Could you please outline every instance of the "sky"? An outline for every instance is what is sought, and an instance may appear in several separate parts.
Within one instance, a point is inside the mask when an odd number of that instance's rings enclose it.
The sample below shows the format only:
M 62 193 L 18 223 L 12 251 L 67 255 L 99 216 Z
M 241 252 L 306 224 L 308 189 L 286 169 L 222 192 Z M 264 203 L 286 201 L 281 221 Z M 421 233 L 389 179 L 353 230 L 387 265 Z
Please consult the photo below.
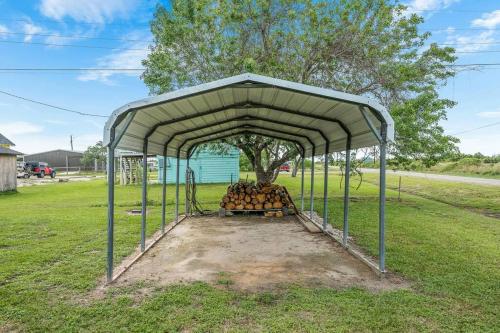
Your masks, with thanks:
M 70 149 L 70 136 L 73 136 L 74 149 L 82 151 L 102 138 L 102 130 L 107 117 L 115 109 L 131 101 L 146 97 L 149 91 L 139 77 L 140 72 L 127 70 L 92 72 L 78 71 L 8 71 L 14 68 L 106 68 L 133 69 L 142 68 L 141 62 L 148 54 L 147 48 L 152 36 L 148 27 L 158 1 L 168 7 L 168 1 L 114 0 L 34 0 L 26 1 L 0 0 L 0 132 L 16 144 L 15 149 L 24 153 L 31 153 L 57 149 Z M 432 32 L 429 41 L 452 46 L 457 49 L 457 64 L 500 64 L 500 0 L 409 0 L 402 2 L 409 6 L 409 11 L 418 13 L 426 19 L 420 30 Z M 465 153 L 500 154 L 500 65 L 469 67 L 461 71 L 439 90 L 440 96 L 456 101 L 457 105 L 448 111 L 448 120 L 441 123 L 446 133 L 457 136 L 460 140 L 459 149 Z M 70 113 L 15 98 L 2 92 L 81 112 L 104 116 L 92 117 Z

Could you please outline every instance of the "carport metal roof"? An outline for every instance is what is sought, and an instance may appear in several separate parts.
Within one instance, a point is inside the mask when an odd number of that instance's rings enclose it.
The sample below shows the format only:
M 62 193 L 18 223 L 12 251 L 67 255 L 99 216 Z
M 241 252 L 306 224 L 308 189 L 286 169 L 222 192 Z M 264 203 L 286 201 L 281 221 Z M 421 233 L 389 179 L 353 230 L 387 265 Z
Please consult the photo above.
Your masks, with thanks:
M 351 136 L 351 148 L 356 148 L 372 146 L 380 143 L 380 130 L 383 124 L 387 124 L 387 140 L 392 141 L 394 136 L 393 121 L 385 108 L 369 98 L 254 74 L 247 73 L 175 91 L 129 103 L 114 111 L 107 121 L 104 130 L 104 144 L 120 149 L 142 152 L 146 149 L 148 154 L 163 155 L 168 143 L 167 155 L 175 157 L 180 147 L 180 157 L 185 158 L 192 147 L 211 138 L 216 139 L 241 133 L 244 129 L 255 134 L 270 135 L 284 139 L 296 141 L 305 151 L 305 156 L 309 157 L 313 155 L 313 146 L 316 154 L 323 154 L 327 147 L 329 152 L 344 151 L 348 137 Z

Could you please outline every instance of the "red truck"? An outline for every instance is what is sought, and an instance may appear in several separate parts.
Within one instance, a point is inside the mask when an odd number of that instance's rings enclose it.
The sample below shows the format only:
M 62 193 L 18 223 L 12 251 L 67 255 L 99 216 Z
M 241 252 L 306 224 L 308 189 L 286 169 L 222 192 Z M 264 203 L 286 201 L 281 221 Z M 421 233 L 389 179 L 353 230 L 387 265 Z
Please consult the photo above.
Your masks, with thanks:
M 25 169 L 30 170 L 30 174 L 36 175 L 39 178 L 43 178 L 47 175 L 50 175 L 51 178 L 55 178 L 56 174 L 55 170 L 49 166 L 46 162 L 41 162 L 29 161 L 25 163 Z
M 281 171 L 279 172 L 290 172 L 290 164 L 287 162 L 285 162 L 285 163 L 281 165 L 279 170 Z

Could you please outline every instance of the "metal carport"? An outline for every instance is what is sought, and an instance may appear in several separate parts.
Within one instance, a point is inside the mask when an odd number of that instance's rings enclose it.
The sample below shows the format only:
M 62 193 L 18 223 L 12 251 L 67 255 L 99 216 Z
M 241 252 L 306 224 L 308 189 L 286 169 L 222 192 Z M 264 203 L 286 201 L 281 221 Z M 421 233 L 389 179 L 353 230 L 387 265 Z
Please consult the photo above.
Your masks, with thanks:
M 311 174 L 311 212 L 313 211 L 314 157 L 325 154 L 325 166 L 328 162 L 327 153 L 346 151 L 348 165 L 350 149 L 380 145 L 379 242 L 379 272 L 385 272 L 384 228 L 386 144 L 394 138 L 393 120 L 385 108 L 369 98 L 254 74 L 247 73 L 175 91 L 129 103 L 113 112 L 106 123 L 104 130 L 104 144 L 108 149 L 108 261 L 107 275 L 108 281 L 113 281 L 114 180 L 114 150 L 121 149 L 142 152 L 146 164 L 146 156 L 153 154 L 188 159 L 197 145 L 222 138 L 247 133 L 252 133 L 294 142 L 303 156 L 312 158 L 313 166 Z M 343 245 L 347 247 L 348 225 L 349 173 L 345 172 Z M 143 181 L 142 202 L 141 249 L 145 251 L 147 184 Z M 328 213 L 327 200 L 327 167 L 325 169 L 323 230 L 326 230 Z M 175 214 L 177 223 L 179 219 L 179 172 L 177 167 L 176 198 Z M 162 232 L 165 232 L 165 208 L 166 186 L 164 182 L 162 200 Z M 304 165 L 302 163 L 301 212 L 304 206 Z M 143 179 L 147 179 L 145 166 Z

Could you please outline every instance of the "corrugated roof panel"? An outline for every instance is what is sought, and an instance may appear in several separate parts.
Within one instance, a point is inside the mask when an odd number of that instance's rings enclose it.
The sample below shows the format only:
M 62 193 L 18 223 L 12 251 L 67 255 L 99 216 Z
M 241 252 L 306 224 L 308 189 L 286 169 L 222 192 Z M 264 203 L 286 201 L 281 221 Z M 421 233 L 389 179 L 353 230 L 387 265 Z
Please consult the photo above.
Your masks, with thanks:
M 248 101 L 248 89 L 240 88 L 233 88 L 232 91 L 234 98 L 234 102 L 235 104 L 244 103 Z
M 201 136 L 216 137 L 209 134 L 238 126 L 269 134 L 267 130 L 259 130 L 254 127 L 271 126 L 283 138 L 304 140 L 306 150 L 310 152 L 312 147 L 308 140 L 304 139 L 305 134 L 317 147 L 318 154 L 324 146 L 324 140 L 317 130 L 321 130 L 330 142 L 330 151 L 344 150 L 347 135 L 344 130 L 334 120 L 341 121 L 353 135 L 353 148 L 378 144 L 377 137 L 370 130 L 359 109 L 362 105 L 368 112 L 368 118 L 376 128 L 381 128 L 379 117 L 387 123 L 389 141 L 393 138 L 393 121 L 385 109 L 368 98 L 282 80 L 251 74 L 241 75 L 175 91 L 130 103 L 114 111 L 105 125 L 104 144 L 108 144 L 111 139 L 111 128 L 115 127 L 118 138 L 129 118 L 127 115 L 130 111 L 136 114 L 133 121 L 128 127 L 118 146 L 141 150 L 146 134 L 163 122 L 169 122 L 169 125 L 159 127 L 149 138 L 149 151 L 157 152 L 165 141 L 172 139 L 169 148 L 169 155 L 188 139 Z M 242 108 L 245 103 L 256 104 L 253 108 Z M 241 129 L 234 129 L 238 134 Z M 246 114 L 248 118 L 242 119 Z M 173 137 L 178 132 L 178 137 Z M 250 84 L 244 82 L 255 82 Z
M 224 107 L 225 106 L 229 105 L 234 104 L 234 98 L 232 93 L 232 89 L 229 89 L 225 88 L 227 89 L 222 89 L 219 94 L 223 102 Z
M 261 101 L 261 97 L 263 93 L 263 88 L 249 88 L 248 91 L 248 96 L 249 100 L 255 103 L 260 103 Z

